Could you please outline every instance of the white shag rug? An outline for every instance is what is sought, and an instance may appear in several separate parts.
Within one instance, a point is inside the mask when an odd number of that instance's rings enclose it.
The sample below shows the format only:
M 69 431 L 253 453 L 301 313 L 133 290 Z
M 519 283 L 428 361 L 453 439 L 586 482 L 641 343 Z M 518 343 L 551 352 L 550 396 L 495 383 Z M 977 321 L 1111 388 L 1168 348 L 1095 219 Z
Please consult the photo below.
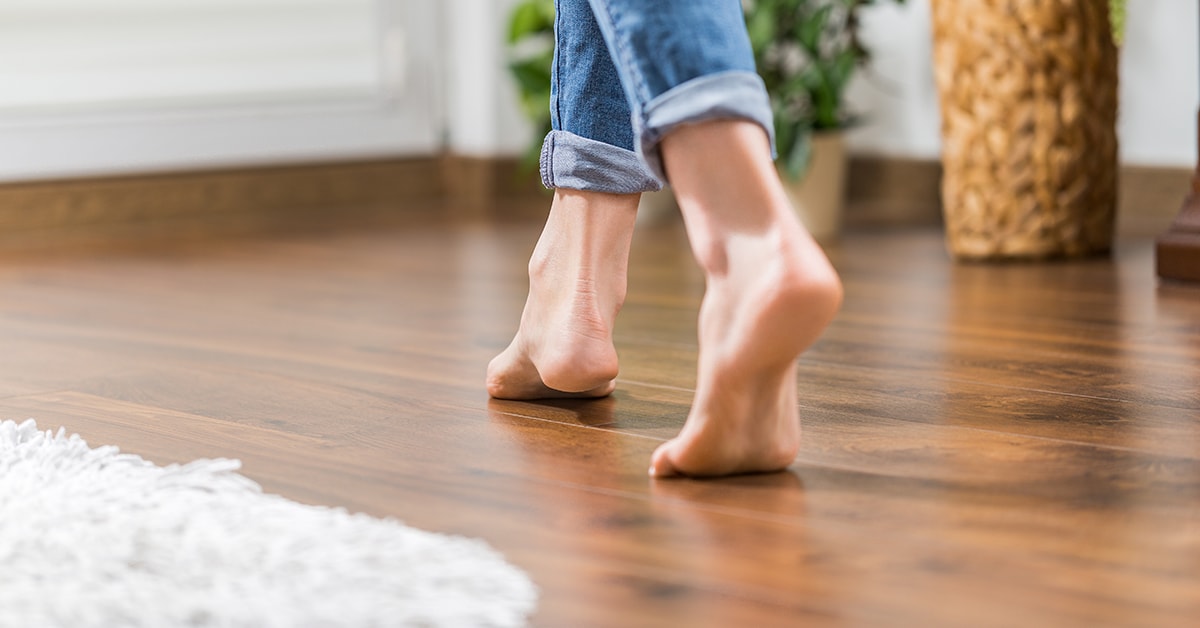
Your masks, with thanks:
M 33 420 L 0 422 L 0 626 L 43 627 L 251 627 L 522 626 L 536 604 L 537 592 L 529 578 L 481 541 L 430 533 L 343 510 L 303 505 L 261 491 L 255 483 L 236 473 L 239 460 L 199 460 L 186 465 L 158 466 L 110 446 L 92 449 L 77 435 L 39 430 Z

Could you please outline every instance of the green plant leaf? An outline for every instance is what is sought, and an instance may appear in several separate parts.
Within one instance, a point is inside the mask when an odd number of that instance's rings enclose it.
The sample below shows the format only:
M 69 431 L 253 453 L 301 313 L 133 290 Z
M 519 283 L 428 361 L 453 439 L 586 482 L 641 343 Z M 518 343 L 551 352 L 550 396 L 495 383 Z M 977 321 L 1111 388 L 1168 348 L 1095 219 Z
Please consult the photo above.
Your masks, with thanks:
M 828 59 L 820 62 L 813 62 L 798 78 L 808 97 L 811 108 L 810 119 L 805 121 L 814 129 L 831 129 L 841 127 L 839 118 L 843 90 L 832 82 L 830 74 L 833 69 Z
M 526 37 L 539 31 L 542 19 L 536 2 L 523 2 L 514 7 L 510 16 L 507 40 L 509 44 L 515 44 Z
M 764 10 L 758 10 L 749 15 L 747 23 L 747 29 L 753 50 L 759 58 L 776 39 L 776 21 L 772 11 Z M 762 2 L 763 7 L 770 3 Z
M 834 91 L 826 81 L 813 95 L 813 115 L 812 126 L 816 129 L 835 129 L 841 127 L 841 121 L 839 115 L 841 104 L 841 93 Z
M 797 40 L 805 50 L 809 52 L 814 58 L 818 58 L 820 54 L 819 44 L 822 33 L 834 7 L 830 5 L 826 5 L 819 8 L 808 16 L 800 23 Z
M 832 90 L 839 94 L 843 92 L 849 81 L 857 64 L 857 53 L 852 49 L 846 49 L 839 53 L 834 59 L 830 67 L 828 75 L 830 85 Z
M 1109 0 L 1110 4 L 1110 20 L 1114 44 L 1118 46 L 1122 46 L 1124 42 L 1126 15 L 1126 0 Z
M 539 7 L 545 24 L 552 30 L 555 22 L 555 0 L 536 0 Z M 899 0 L 898 1 L 903 2 L 903 0 Z
M 525 0 L 515 6 L 510 14 L 508 34 L 508 41 L 510 45 L 517 43 L 526 37 L 540 35 L 553 35 L 555 15 L 553 0 Z
M 805 143 L 797 140 L 804 133 L 792 132 L 793 128 L 804 128 L 806 133 L 818 130 L 842 128 L 851 122 L 844 109 L 844 93 L 856 69 L 870 58 L 859 37 L 860 22 L 857 10 L 890 2 L 906 5 L 906 0 L 755 0 L 745 12 L 748 27 L 751 31 L 757 66 L 771 96 L 781 165 L 789 163 L 799 166 L 804 163 Z M 799 72 L 786 72 L 774 58 L 767 64 L 766 54 L 780 45 L 798 45 L 808 58 Z M 1110 0 L 1119 3 L 1127 0 Z
M 812 145 L 812 130 L 804 127 L 798 127 L 796 131 L 795 143 L 784 159 L 784 167 L 785 173 L 791 180 L 801 180 L 806 174 L 811 161 Z
M 538 58 L 513 62 L 509 66 L 521 92 L 548 92 L 551 81 L 551 69 L 550 64 L 544 62 L 544 58 Z
M 507 33 L 510 50 L 510 72 L 515 80 L 522 110 L 534 125 L 536 137 L 532 137 L 522 165 L 528 170 L 537 166 L 542 140 L 550 130 L 551 120 L 549 108 L 551 91 L 553 56 L 553 35 L 555 23 L 555 0 L 523 0 L 514 6 L 510 14 Z M 531 46 L 530 40 L 541 40 L 545 45 Z M 520 58 L 513 59 L 516 54 L 518 46 Z
M 776 149 L 780 157 L 780 161 L 786 162 L 787 158 L 792 152 L 797 135 L 798 126 L 793 124 L 782 124 L 780 123 L 784 116 L 776 112 L 775 121 L 775 129 Z

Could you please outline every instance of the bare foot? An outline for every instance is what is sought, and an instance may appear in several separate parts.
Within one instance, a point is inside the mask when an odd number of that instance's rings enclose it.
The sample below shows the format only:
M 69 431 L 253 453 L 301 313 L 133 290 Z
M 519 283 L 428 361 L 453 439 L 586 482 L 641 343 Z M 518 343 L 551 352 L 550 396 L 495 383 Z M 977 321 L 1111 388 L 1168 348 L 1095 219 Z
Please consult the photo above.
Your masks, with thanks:
M 681 435 L 657 448 L 649 472 L 658 477 L 677 475 L 706 476 L 782 470 L 792 463 L 800 446 L 800 426 L 795 387 L 795 360 L 824 330 L 841 304 L 841 283 L 820 248 L 797 222 L 775 173 L 761 128 L 746 122 L 725 121 L 685 127 L 670 134 L 661 148 L 679 200 L 695 255 L 707 275 L 707 290 L 700 312 L 697 392 Z
M 707 476 L 782 470 L 792 463 L 800 447 L 800 427 L 795 385 L 795 360 L 827 324 L 840 303 L 840 289 L 834 275 L 818 265 L 805 262 L 803 253 L 783 236 L 774 235 L 760 247 L 748 247 L 730 256 L 728 273 L 710 278 L 700 315 L 700 350 L 696 395 L 685 426 L 678 437 L 658 448 L 652 460 L 651 473 L 659 477 L 674 475 Z
M 629 249 L 639 195 L 614 195 L 558 189 L 545 228 L 531 258 L 529 267 L 530 289 L 518 331 L 510 345 L 488 365 L 487 390 L 491 396 L 503 399 L 528 399 L 574 397 L 604 397 L 613 391 L 618 370 L 617 355 L 611 338 L 615 318 L 625 298 Z

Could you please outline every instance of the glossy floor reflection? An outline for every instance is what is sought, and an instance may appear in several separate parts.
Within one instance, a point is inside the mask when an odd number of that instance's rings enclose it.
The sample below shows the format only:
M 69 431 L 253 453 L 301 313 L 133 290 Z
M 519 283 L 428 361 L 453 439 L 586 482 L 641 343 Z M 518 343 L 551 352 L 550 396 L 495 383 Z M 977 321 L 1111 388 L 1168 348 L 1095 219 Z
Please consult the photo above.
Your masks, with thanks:
M 544 592 L 536 626 L 998 625 L 1190 625 L 1200 614 L 1200 287 L 1156 283 L 1148 241 L 1124 242 L 1113 258 L 1044 264 L 953 265 L 935 231 L 851 235 L 829 249 L 847 284 L 845 311 L 801 363 L 797 384 L 804 421 L 804 448 L 788 473 L 699 481 L 647 479 L 648 457 L 685 419 L 695 377 L 696 314 L 704 286 L 677 224 L 641 230 L 635 239 L 628 300 L 615 331 L 622 364 L 617 393 L 605 400 L 535 403 L 488 400 L 482 389 L 484 367 L 515 330 L 526 288 L 525 265 L 539 227 L 533 224 L 429 221 L 398 231 L 190 245 L 169 251 L 5 260 L 0 269 L 0 416 L 64 425 L 96 444 L 112 443 L 162 463 L 221 456 L 242 458 L 246 473 L 271 489 L 297 499 L 396 517 L 418 527 L 484 538 L 533 575 Z

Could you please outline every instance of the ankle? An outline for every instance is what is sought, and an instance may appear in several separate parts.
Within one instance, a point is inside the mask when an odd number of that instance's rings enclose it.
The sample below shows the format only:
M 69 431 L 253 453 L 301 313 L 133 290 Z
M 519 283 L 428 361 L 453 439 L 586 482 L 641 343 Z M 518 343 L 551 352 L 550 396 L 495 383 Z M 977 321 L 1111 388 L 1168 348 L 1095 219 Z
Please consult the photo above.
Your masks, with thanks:
M 796 322 L 822 327 L 831 320 L 843 301 L 844 291 L 840 278 L 818 245 L 798 227 L 794 230 L 788 229 L 773 230 L 758 237 L 726 237 L 710 239 L 694 252 L 710 285 L 734 286 L 739 291 L 749 288 L 762 309 L 797 313 L 808 323 Z
M 565 189 L 558 189 L 555 194 L 546 225 L 530 259 L 528 271 L 531 279 L 566 279 L 576 276 L 594 276 L 598 273 L 624 272 L 627 263 L 640 194 L 611 194 Z
M 791 305 L 796 312 L 803 312 L 803 318 L 808 319 L 813 324 L 823 327 L 830 322 L 840 308 L 844 298 L 844 288 L 836 272 L 825 259 L 812 260 L 796 255 L 786 255 L 781 257 L 776 273 L 772 278 L 776 287 L 776 298 Z

